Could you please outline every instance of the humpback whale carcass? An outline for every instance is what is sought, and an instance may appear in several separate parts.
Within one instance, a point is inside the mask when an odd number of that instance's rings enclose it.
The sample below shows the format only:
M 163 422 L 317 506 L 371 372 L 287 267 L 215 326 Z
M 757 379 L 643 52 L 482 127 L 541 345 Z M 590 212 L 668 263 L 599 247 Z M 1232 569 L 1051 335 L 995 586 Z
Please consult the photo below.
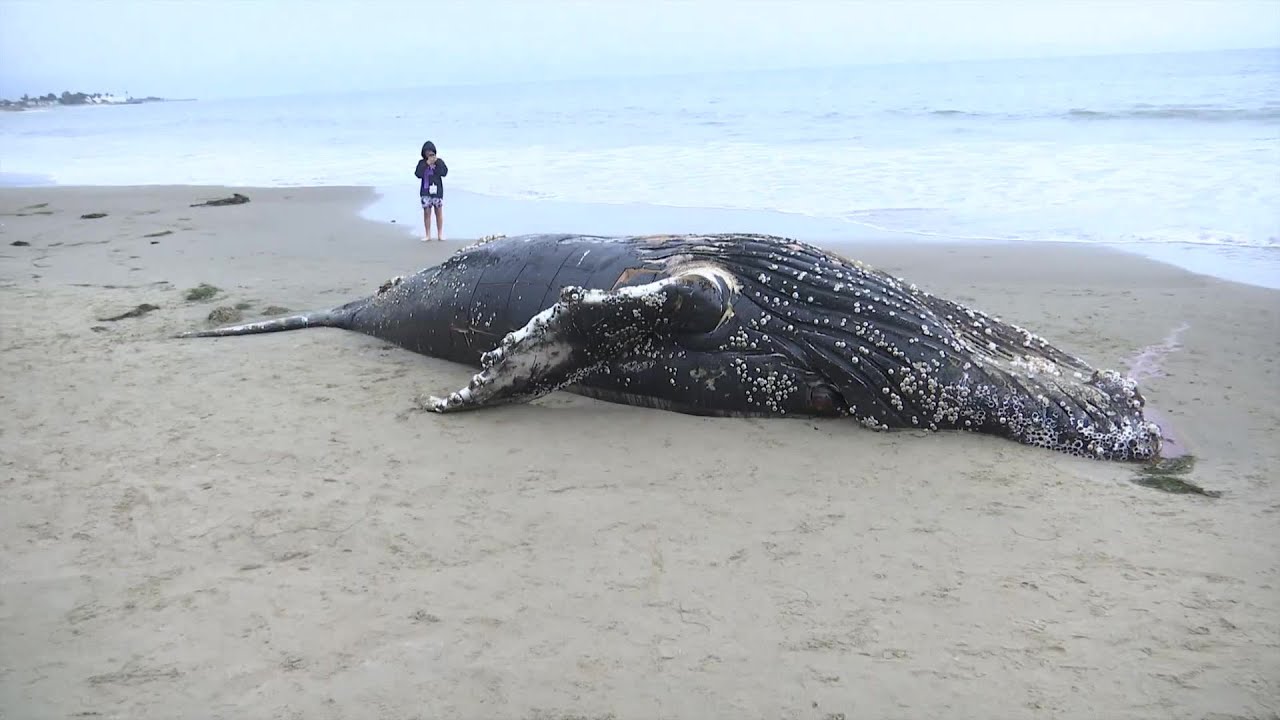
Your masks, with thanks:
M 559 389 L 608 401 L 702 415 L 848 417 L 875 429 L 965 430 L 1001 436 L 1027 444 L 1098 459 L 1145 460 L 1159 456 L 1161 429 L 1143 416 L 1144 401 L 1134 381 L 1112 370 L 1097 369 L 1025 329 L 933 295 L 867 265 L 792 239 L 746 234 L 617 237 L 532 235 L 486 240 L 464 248 L 440 264 L 384 284 L 375 294 L 334 308 L 182 335 L 188 337 L 228 336 L 323 326 L 363 332 L 418 353 L 480 367 L 467 386 L 428 401 L 430 410 L 447 413 L 528 401 Z

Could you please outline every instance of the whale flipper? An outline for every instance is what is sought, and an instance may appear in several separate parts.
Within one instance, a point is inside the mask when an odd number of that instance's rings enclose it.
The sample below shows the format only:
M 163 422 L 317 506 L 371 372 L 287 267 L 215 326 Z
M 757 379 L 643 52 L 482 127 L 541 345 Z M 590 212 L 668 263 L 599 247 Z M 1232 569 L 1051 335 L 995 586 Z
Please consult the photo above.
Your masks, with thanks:
M 562 289 L 559 301 L 534 316 L 525 326 L 506 335 L 497 347 L 481 356 L 482 371 L 472 377 L 467 386 L 443 398 L 432 396 L 424 403 L 426 409 L 442 413 L 530 401 L 576 382 L 608 364 L 640 349 L 646 341 L 665 335 L 712 332 L 728 316 L 733 288 L 729 278 L 712 267 L 683 273 L 654 282 L 611 290 L 587 289 L 573 285 Z
M 315 327 L 345 327 L 346 317 L 332 310 L 301 313 L 264 320 L 226 326 L 205 330 L 183 332 L 174 336 L 177 338 L 200 338 L 233 336 L 287 331 Z

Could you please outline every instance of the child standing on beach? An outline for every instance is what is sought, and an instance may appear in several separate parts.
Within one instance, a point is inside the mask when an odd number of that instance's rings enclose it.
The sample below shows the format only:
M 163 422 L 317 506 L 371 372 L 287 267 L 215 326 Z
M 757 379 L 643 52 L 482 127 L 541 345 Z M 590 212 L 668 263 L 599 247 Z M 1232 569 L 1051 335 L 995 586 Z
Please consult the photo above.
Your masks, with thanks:
M 418 162 L 415 171 L 415 176 L 421 179 L 420 186 L 420 199 L 424 214 L 425 235 L 423 241 L 431 241 L 431 215 L 434 208 L 438 240 L 443 241 L 443 219 L 442 215 L 443 193 L 442 178 L 448 174 L 448 168 L 444 161 L 437 156 L 436 148 L 433 142 L 428 141 L 423 144 L 421 151 L 421 158 Z

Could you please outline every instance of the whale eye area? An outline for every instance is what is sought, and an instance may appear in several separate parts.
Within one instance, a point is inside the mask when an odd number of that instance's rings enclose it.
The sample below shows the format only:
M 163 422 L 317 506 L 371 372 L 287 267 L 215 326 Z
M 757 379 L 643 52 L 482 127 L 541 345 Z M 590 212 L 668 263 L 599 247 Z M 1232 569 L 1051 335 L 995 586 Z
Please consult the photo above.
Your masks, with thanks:
M 827 416 L 837 416 L 843 414 L 846 406 L 842 397 L 835 389 L 825 385 L 818 385 L 811 388 L 809 392 L 809 403 L 813 411 L 820 415 Z

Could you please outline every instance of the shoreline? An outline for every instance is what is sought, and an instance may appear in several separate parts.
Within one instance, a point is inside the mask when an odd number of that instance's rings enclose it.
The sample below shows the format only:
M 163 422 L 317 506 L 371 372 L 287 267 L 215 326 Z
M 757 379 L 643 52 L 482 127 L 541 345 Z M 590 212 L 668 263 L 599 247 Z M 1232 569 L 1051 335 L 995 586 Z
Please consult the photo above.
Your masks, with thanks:
M 446 203 L 446 235 L 460 237 L 541 232 L 576 232 L 596 234 L 628 234 L 698 232 L 760 232 L 842 245 L 889 242 L 925 245 L 1023 245 L 1107 248 L 1175 267 L 1201 276 L 1280 291 L 1280 247 L 1238 246 L 1180 242 L 1119 243 L 1060 240 L 1034 240 L 936 235 L 906 231 L 883 230 L 836 218 L 819 217 L 766 209 L 757 210 L 630 204 L 582 203 L 549 199 L 500 197 L 452 188 Z M 410 236 L 421 231 L 421 214 L 412 185 L 339 185 L 239 186 L 251 190 L 296 190 L 314 187 L 359 188 L 374 194 L 358 211 L 361 218 L 380 225 L 393 224 Z M 215 185 L 60 185 L 40 176 L 0 174 L 0 189 L 75 188 L 86 190 L 96 188 L 220 187 Z
M 837 219 L 771 210 L 579 203 L 554 200 L 508 198 L 451 190 L 447 208 L 455 208 L 461 199 L 464 232 L 460 236 L 481 236 L 498 233 L 573 232 L 608 234 L 754 232 L 794 237 L 810 241 L 856 246 L 868 243 L 908 243 L 924 245 L 992 245 L 1085 247 L 1113 250 L 1168 265 L 1203 277 L 1280 291 L 1280 248 L 1188 243 L 1118 243 L 931 236 L 912 232 L 876 229 Z M 361 208 L 361 217 L 376 223 L 393 222 L 405 228 L 420 227 L 420 217 L 412 188 L 364 185 L 376 192 L 373 200 Z M 557 219 L 568 215 L 588 218 L 567 228 Z M 491 214 L 497 216 L 490 220 L 474 219 Z M 446 211 L 447 226 L 452 216 Z
M 294 311 L 337 306 L 450 255 L 462 242 L 421 244 L 396 224 L 361 217 L 377 192 L 365 187 L 286 188 L 151 186 L 136 188 L 0 188 L 0 345 L 8 370 L 0 390 L 0 556 L 0 630 L 9 652 L 0 675 L 0 706 L 31 717 L 359 717 L 372 707 L 397 718 L 424 712 L 453 717 L 927 717 L 1090 718 L 1103 706 L 1113 718 L 1264 716 L 1280 704 L 1280 533 L 1279 529 L 1280 293 L 1208 277 L 1119 251 L 1071 245 L 867 243 L 839 250 L 951 299 L 1021 324 L 1098 366 L 1120 369 L 1141 356 L 1144 395 L 1196 458 L 1189 479 L 1221 497 L 1167 493 L 1137 484 L 1138 467 L 1077 458 L 968 433 L 874 432 L 849 422 L 704 418 L 606 403 L 558 392 L 528 404 L 446 417 L 415 412 L 413 397 L 461 387 L 473 369 L 409 353 L 363 335 L 325 328 L 237 338 L 176 340 L 173 333 L 207 325 L 216 307 L 257 318 L 280 306 Z M 191 207 L 240 191 L 248 204 Z M 186 299 L 203 282 L 218 288 L 211 300 Z M 112 321 L 143 304 L 156 309 Z

